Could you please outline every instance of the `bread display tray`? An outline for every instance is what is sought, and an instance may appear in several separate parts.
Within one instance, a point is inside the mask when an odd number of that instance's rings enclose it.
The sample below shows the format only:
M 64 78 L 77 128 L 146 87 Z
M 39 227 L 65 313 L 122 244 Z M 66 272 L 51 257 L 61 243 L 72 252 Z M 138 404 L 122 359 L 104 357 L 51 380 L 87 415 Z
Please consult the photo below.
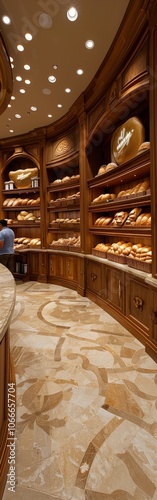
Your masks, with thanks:
M 103 251 L 105 252 L 98 250 L 97 250 L 93 248 L 92 249 L 92 255 L 97 256 L 101 258 L 107 258 L 107 252 Z
M 108 260 L 122 264 L 127 264 L 126 257 L 125 255 L 120 255 L 108 252 L 107 253 L 107 258 Z
M 50 243 L 49 248 L 52 250 L 57 250 L 68 251 L 69 250 L 69 246 L 67 245 L 51 245 Z
M 128 266 L 141 271 L 151 274 L 152 270 L 152 263 L 144 262 L 146 261 L 141 261 L 141 260 L 129 257 L 126 257 L 127 263 Z
M 81 252 L 81 247 L 79 246 L 69 245 L 68 249 L 69 247 L 69 251 L 79 253 Z

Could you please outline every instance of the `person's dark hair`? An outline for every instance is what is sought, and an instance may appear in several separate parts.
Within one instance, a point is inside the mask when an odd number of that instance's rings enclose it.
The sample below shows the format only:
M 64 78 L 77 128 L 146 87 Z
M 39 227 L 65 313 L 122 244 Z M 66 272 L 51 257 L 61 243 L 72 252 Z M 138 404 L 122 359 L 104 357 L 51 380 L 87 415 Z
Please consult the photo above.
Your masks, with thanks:
M 6 219 L 2 219 L 1 221 L 0 219 L 0 224 L 4 227 L 8 226 L 7 225 L 7 220 Z

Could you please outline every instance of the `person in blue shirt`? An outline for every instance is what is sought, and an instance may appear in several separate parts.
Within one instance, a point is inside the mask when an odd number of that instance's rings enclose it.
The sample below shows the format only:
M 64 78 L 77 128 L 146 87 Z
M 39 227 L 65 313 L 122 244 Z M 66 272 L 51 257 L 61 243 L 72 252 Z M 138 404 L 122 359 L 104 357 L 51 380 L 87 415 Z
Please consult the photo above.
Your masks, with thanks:
M 14 271 L 14 241 L 15 235 L 12 229 L 7 226 L 7 220 L 3 219 L 1 220 L 0 221 L 0 263 L 7 267 L 13 275 Z

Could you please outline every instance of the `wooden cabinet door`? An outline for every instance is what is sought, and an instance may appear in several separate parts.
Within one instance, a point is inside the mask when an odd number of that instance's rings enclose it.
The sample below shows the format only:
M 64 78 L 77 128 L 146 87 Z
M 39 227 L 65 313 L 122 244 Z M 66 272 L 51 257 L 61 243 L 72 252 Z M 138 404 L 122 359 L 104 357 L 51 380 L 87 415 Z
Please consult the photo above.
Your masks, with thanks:
M 64 255 L 54 254 L 54 253 L 49 255 L 49 276 L 58 277 L 64 277 L 65 260 L 65 256 Z
M 47 278 L 47 253 L 45 252 L 40 252 L 39 255 L 39 276 L 38 276 L 40 280 L 45 281 Z
M 105 283 L 106 281 L 106 286 L 103 285 L 102 295 L 105 300 L 109 303 L 115 308 L 122 312 L 124 311 L 124 273 L 116 269 L 106 267 L 106 276 Z
M 143 284 L 139 280 L 134 277 L 126 276 L 126 315 L 133 323 L 136 327 L 137 326 L 141 331 L 144 337 L 149 336 L 150 329 L 151 315 L 151 308 L 152 310 L 151 301 L 151 293 L 149 293 L 148 286 Z
M 77 257 L 69 256 L 65 256 L 65 278 L 69 280 L 77 282 L 78 280 L 78 259 Z
M 38 276 L 39 272 L 39 254 L 40 253 L 31 251 L 29 255 L 29 271 L 30 279 L 34 276 Z
M 94 261 L 87 260 L 86 263 L 86 271 L 87 269 L 86 276 L 86 281 L 87 289 L 88 289 L 94 292 L 98 295 L 101 296 L 102 292 L 102 268 L 101 264 Z

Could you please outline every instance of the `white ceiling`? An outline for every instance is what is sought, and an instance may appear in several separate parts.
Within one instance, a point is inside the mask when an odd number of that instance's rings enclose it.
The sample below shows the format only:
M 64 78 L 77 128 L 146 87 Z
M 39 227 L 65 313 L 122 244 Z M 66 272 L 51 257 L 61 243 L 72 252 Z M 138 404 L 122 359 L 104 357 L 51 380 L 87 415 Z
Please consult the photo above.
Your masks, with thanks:
M 11 106 L 0 117 L 0 139 L 26 133 L 42 126 L 47 126 L 59 119 L 66 113 L 82 92 L 86 89 L 102 62 L 114 38 L 130 0 L 5 0 L 0 0 L 0 28 L 9 56 L 13 56 L 13 94 L 16 99 L 10 101 Z M 67 21 L 66 12 L 72 5 L 78 9 L 78 19 L 74 22 Z M 53 25 L 49 28 L 42 28 L 39 24 L 39 16 L 44 13 L 48 14 Z M 95 45 L 92 50 L 87 50 L 84 43 L 89 39 L 94 41 Z M 2 23 L 2 15 L 8 15 L 11 19 L 11 24 L 7 26 Z M 26 32 L 32 33 L 33 37 L 32 41 L 27 42 L 24 36 Z M 48 75 L 55 75 L 56 83 L 52 84 L 48 81 Z M 18 43 L 22 43 L 25 51 L 19 52 L 16 47 Z M 75 71 L 80 68 L 84 70 L 83 75 L 78 76 Z M 24 70 L 24 64 L 30 64 L 30 71 Z M 68 95 L 64 89 L 68 87 L 72 90 Z M 22 81 L 18 82 L 15 76 L 22 76 Z M 28 86 L 24 79 L 29 79 L 32 83 Z M 49 95 L 43 94 L 43 89 L 48 89 Z M 37 106 L 37 111 L 31 111 L 31 106 Z M 52 65 L 57 65 L 58 69 L 54 70 Z M 25 94 L 20 93 L 21 88 L 25 90 Z M 16 112 L 22 118 L 15 118 Z M 62 104 L 62 108 L 58 108 L 56 104 Z M 52 114 L 52 118 L 48 118 L 48 113 Z

